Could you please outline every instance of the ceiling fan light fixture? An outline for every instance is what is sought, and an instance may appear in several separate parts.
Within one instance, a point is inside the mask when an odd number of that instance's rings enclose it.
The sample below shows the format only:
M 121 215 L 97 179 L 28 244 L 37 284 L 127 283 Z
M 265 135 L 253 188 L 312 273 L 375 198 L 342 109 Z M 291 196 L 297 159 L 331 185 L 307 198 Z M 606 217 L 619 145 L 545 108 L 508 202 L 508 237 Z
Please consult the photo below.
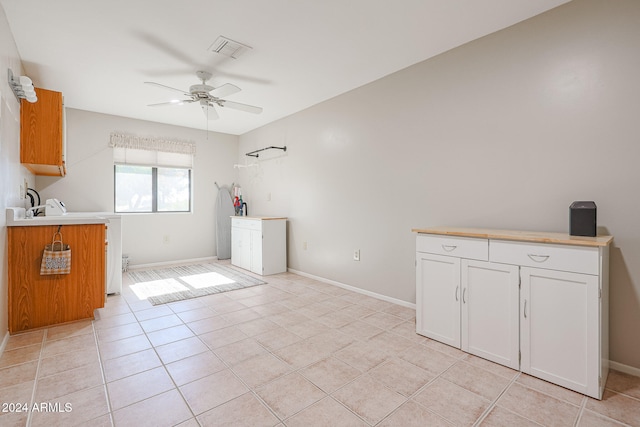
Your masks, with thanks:
M 236 59 L 238 58 L 248 50 L 252 49 L 252 47 L 233 40 L 223 36 L 219 36 L 213 43 L 209 48 L 209 51 L 216 53 Z

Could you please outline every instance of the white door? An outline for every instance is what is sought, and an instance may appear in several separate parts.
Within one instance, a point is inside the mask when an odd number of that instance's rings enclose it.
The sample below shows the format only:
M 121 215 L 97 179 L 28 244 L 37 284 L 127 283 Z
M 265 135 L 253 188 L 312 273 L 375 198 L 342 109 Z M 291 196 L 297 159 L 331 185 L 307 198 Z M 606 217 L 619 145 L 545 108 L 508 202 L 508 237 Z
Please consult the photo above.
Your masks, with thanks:
M 521 267 L 522 284 L 521 295 L 521 331 L 522 371 L 538 377 L 591 396 L 598 396 L 598 376 L 600 363 L 599 348 L 599 293 L 597 276 L 532 268 Z
M 443 256 L 417 252 L 416 279 L 417 286 L 416 291 L 416 332 L 433 339 L 455 347 L 460 348 L 460 297 L 461 293 L 460 284 L 460 258 Z
M 462 305 L 462 350 L 517 370 L 519 366 L 519 270 L 519 266 L 468 260 L 462 260 L 462 293 L 461 297 Z
M 251 247 L 250 256 L 250 266 L 249 270 L 257 274 L 263 275 L 263 241 L 262 230 L 251 230 L 250 235 L 250 243 Z
M 251 245 L 250 234 L 251 230 L 244 228 L 236 227 L 232 227 L 232 244 L 231 263 L 236 266 L 249 270 L 251 267 Z

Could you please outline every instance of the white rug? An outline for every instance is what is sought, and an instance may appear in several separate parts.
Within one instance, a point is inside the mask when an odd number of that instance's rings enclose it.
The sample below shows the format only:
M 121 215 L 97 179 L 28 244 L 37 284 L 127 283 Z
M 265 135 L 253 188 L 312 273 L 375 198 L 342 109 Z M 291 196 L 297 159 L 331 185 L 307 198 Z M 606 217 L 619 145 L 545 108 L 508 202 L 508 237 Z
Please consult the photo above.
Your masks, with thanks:
M 154 305 L 177 301 L 264 284 L 267 282 L 240 272 L 228 266 L 216 263 L 207 263 L 158 269 L 154 270 L 132 271 L 127 273 L 134 283 L 130 288 L 140 299 L 146 299 Z

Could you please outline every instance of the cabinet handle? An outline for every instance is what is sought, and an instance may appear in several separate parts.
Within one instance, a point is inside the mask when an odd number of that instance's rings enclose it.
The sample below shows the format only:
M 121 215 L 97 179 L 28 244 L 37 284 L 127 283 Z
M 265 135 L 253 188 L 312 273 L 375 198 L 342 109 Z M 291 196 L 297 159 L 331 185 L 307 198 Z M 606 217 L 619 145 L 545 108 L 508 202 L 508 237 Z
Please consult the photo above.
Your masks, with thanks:
M 524 307 L 523 312 L 525 320 L 527 317 L 527 301 L 525 298 L 524 303 Z
M 456 289 L 455 293 L 455 297 L 456 301 L 459 301 L 459 286 L 457 286 Z
M 528 257 L 535 262 L 540 263 L 544 262 L 548 260 L 550 256 L 548 255 L 544 255 L 528 254 Z
M 465 305 L 466 303 L 466 292 L 467 288 L 464 288 L 463 291 L 462 300 Z
M 458 247 L 454 245 L 441 245 L 444 251 L 445 250 L 446 252 L 450 252 L 456 249 Z

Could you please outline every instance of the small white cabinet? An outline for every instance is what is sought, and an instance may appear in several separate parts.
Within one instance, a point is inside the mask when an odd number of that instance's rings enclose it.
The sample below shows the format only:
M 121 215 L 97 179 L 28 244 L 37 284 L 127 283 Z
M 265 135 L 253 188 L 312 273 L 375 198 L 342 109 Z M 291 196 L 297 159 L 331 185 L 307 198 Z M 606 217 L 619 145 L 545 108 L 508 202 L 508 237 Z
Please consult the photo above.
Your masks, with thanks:
M 416 332 L 479 356 L 601 400 L 608 372 L 608 292 L 609 246 L 613 240 L 612 236 L 586 237 L 582 238 L 558 233 L 532 233 L 512 231 L 438 227 L 431 229 L 413 229 L 418 233 L 416 247 Z
M 287 268 L 286 261 L 286 218 L 262 217 L 232 217 L 232 227 L 231 264 L 261 275 L 268 275 L 286 272 Z

